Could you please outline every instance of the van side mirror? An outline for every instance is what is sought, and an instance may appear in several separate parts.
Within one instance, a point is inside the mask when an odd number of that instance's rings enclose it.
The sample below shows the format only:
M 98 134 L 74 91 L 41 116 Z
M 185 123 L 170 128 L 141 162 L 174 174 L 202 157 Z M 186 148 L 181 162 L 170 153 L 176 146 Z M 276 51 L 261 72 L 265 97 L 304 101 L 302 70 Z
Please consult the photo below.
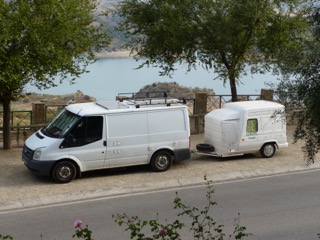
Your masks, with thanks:
M 75 140 L 72 134 L 68 133 L 70 134 L 67 134 L 67 135 L 62 143 L 61 142 L 60 148 L 67 148 L 73 146 L 75 144 Z

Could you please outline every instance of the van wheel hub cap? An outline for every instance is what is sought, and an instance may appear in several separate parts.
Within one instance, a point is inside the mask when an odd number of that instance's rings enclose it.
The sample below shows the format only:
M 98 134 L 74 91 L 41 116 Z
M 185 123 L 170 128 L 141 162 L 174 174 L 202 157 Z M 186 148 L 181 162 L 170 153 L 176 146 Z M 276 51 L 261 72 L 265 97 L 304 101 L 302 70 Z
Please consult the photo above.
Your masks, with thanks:
M 168 161 L 167 157 L 163 156 L 162 156 L 160 157 L 159 157 L 157 162 L 158 166 L 162 168 L 166 167 L 167 163 L 168 165 Z
M 67 178 L 71 175 L 71 171 L 70 168 L 66 167 L 62 167 L 59 172 L 59 176 L 62 178 L 66 179 Z

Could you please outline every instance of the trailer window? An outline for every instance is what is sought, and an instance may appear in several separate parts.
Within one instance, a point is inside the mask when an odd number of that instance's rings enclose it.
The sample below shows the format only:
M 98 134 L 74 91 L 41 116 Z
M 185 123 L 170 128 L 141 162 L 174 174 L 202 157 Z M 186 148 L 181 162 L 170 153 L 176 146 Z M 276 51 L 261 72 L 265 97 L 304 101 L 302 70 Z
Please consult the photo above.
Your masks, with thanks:
M 248 119 L 247 121 L 247 125 L 246 129 L 247 133 L 254 133 L 258 132 L 258 120 L 256 119 Z

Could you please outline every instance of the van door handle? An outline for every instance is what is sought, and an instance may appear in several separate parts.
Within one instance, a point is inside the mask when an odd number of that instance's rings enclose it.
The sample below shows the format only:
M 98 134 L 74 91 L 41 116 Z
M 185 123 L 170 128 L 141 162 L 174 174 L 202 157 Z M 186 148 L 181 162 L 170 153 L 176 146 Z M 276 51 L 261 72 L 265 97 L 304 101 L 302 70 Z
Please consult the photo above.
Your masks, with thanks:
M 104 141 L 103 144 L 105 146 L 107 146 L 107 141 Z

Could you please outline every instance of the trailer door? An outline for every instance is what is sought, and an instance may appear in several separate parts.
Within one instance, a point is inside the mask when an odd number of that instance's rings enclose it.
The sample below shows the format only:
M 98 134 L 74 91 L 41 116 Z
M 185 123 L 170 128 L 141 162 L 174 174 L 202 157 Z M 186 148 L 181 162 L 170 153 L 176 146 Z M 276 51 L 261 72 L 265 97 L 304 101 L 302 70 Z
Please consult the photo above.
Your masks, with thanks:
M 222 131 L 223 141 L 224 143 L 228 153 L 233 152 L 237 150 L 238 146 L 237 141 L 238 143 L 238 133 L 236 127 L 236 123 L 223 123 L 222 126 Z
M 259 129 L 259 119 L 257 118 L 250 118 L 246 121 L 244 130 L 242 134 L 241 140 L 239 144 L 239 150 L 243 152 L 249 152 L 259 150 L 260 146 L 260 142 L 258 137 Z

